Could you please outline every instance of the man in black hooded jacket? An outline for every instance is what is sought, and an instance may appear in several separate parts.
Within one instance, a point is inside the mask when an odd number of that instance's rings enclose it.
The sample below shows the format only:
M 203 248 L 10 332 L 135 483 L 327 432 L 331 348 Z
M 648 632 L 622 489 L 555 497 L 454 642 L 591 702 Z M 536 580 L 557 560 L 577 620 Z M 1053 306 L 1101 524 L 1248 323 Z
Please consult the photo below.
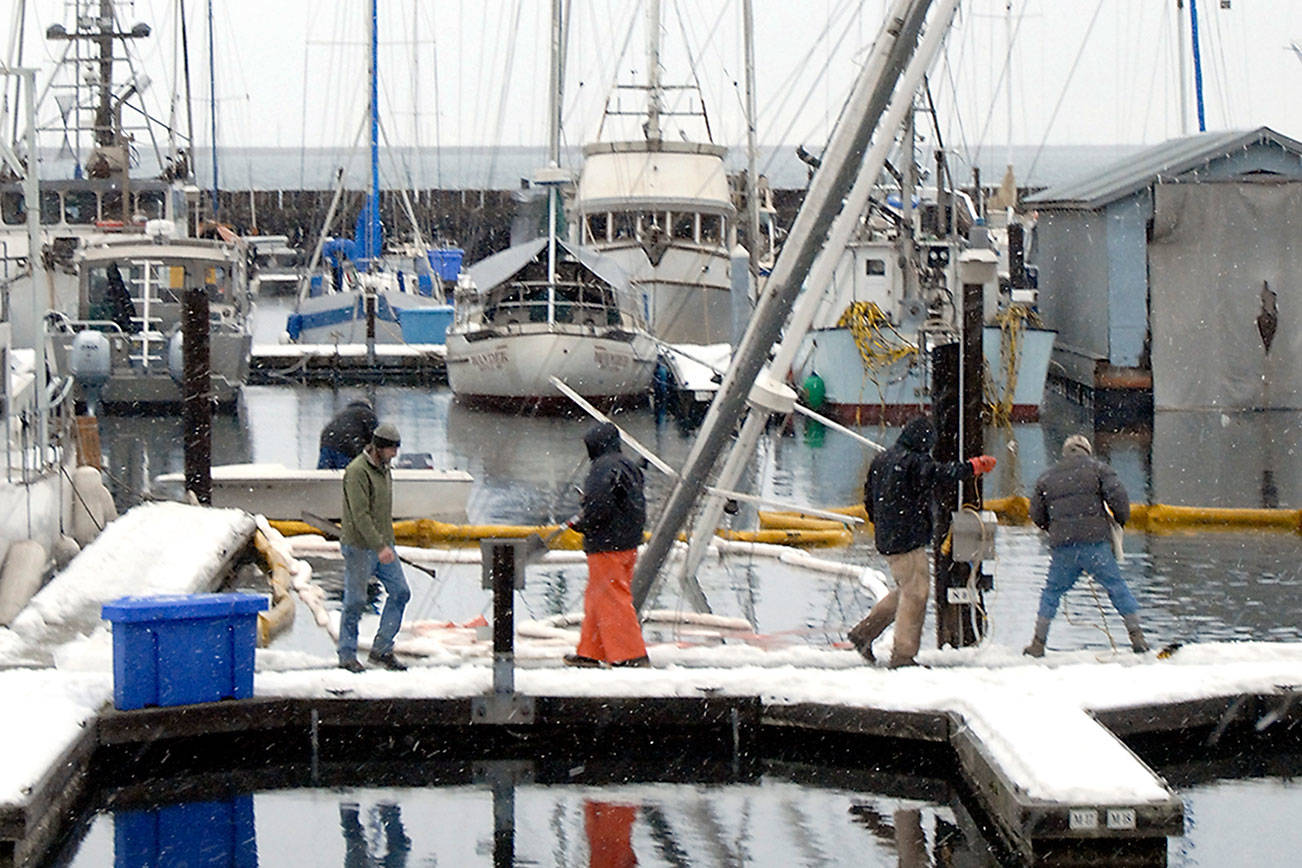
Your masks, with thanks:
M 994 468 L 996 460 L 988 454 L 957 462 L 938 462 L 930 456 L 937 436 L 931 420 L 923 415 L 907 423 L 893 446 L 876 457 L 870 467 L 864 487 L 864 504 L 869 519 L 874 524 L 875 546 L 888 562 L 897 586 L 878 601 L 869 614 L 849 631 L 850 641 L 869 662 L 875 662 L 871 644 L 893 620 L 897 622 L 890 664 L 892 668 L 914 665 L 920 641 L 930 583 L 930 572 L 925 548 L 932 536 L 932 492 L 941 483 L 971 479 Z
M 354 400 L 334 416 L 322 431 L 319 440 L 318 469 L 345 469 L 353 459 L 358 456 L 370 441 L 378 421 L 372 405 L 367 400 Z
M 583 534 L 589 574 L 584 600 L 584 617 L 576 653 L 565 655 L 565 663 L 574 666 L 650 666 L 637 613 L 632 603 L 631 584 L 638 546 L 642 543 L 646 512 L 642 470 L 620 451 L 620 435 L 617 426 L 604 421 L 591 427 L 583 438 L 591 463 L 584 485 L 581 512 L 566 522 L 571 528 Z

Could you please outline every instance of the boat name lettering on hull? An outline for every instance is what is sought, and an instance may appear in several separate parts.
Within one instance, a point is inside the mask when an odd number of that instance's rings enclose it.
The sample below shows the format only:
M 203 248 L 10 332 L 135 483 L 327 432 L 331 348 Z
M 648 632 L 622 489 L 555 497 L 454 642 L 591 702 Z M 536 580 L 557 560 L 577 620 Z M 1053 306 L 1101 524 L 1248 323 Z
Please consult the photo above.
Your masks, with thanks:
M 631 360 L 627 355 L 612 353 L 597 345 L 594 349 L 594 360 L 596 365 L 600 368 L 625 371 L 631 367 Z
M 482 370 L 497 370 L 506 366 L 509 362 L 509 355 L 505 347 L 500 346 L 492 349 L 470 355 L 467 360 L 476 368 Z

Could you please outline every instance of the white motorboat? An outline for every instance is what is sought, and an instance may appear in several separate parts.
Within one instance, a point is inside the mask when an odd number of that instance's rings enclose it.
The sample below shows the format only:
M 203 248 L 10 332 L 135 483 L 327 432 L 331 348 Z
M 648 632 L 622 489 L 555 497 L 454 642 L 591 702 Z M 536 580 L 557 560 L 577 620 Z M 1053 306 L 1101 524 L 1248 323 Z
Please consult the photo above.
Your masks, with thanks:
M 243 509 L 269 518 L 298 520 L 305 509 L 329 519 L 339 519 L 342 514 L 342 488 L 343 470 L 297 469 L 271 463 L 212 466 L 212 506 Z M 467 471 L 420 468 L 394 467 L 392 471 L 393 489 L 392 515 L 395 520 L 429 518 L 446 521 L 465 522 L 472 478 Z M 183 472 L 160 475 L 155 481 L 162 485 L 185 484 Z

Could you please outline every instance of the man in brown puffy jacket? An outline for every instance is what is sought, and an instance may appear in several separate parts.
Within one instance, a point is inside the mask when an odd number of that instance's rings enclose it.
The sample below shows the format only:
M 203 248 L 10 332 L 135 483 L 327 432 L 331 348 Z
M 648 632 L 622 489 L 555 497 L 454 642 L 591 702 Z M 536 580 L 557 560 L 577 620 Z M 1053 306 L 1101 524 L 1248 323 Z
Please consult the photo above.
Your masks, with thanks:
M 1121 576 L 1112 548 L 1110 522 L 1125 523 L 1129 517 L 1129 500 L 1124 487 L 1110 466 L 1093 458 L 1091 442 L 1082 434 L 1068 436 L 1064 443 L 1061 460 L 1037 479 L 1030 503 L 1030 517 L 1037 526 L 1048 532 L 1051 555 L 1046 583 L 1041 595 L 1033 639 L 1023 652 L 1032 657 L 1043 657 L 1049 628 L 1063 594 L 1073 586 L 1082 572 L 1088 572 L 1104 587 L 1117 611 L 1122 615 L 1134 652 L 1150 650 L 1138 621 L 1138 604 Z

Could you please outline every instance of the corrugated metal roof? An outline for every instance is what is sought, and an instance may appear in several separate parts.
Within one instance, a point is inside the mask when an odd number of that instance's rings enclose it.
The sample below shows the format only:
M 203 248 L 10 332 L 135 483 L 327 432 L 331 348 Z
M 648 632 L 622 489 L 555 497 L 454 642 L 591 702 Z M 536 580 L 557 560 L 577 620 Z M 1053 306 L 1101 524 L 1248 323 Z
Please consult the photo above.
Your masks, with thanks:
M 1265 126 L 1250 131 L 1238 130 L 1202 133 L 1170 140 L 1129 156 L 1100 172 L 1052 187 L 1026 198 L 1025 203 L 1041 208 L 1050 207 L 1096 209 L 1136 192 L 1152 184 L 1157 178 L 1178 176 L 1205 165 L 1237 149 L 1260 143 L 1272 143 L 1302 158 L 1302 144 Z

